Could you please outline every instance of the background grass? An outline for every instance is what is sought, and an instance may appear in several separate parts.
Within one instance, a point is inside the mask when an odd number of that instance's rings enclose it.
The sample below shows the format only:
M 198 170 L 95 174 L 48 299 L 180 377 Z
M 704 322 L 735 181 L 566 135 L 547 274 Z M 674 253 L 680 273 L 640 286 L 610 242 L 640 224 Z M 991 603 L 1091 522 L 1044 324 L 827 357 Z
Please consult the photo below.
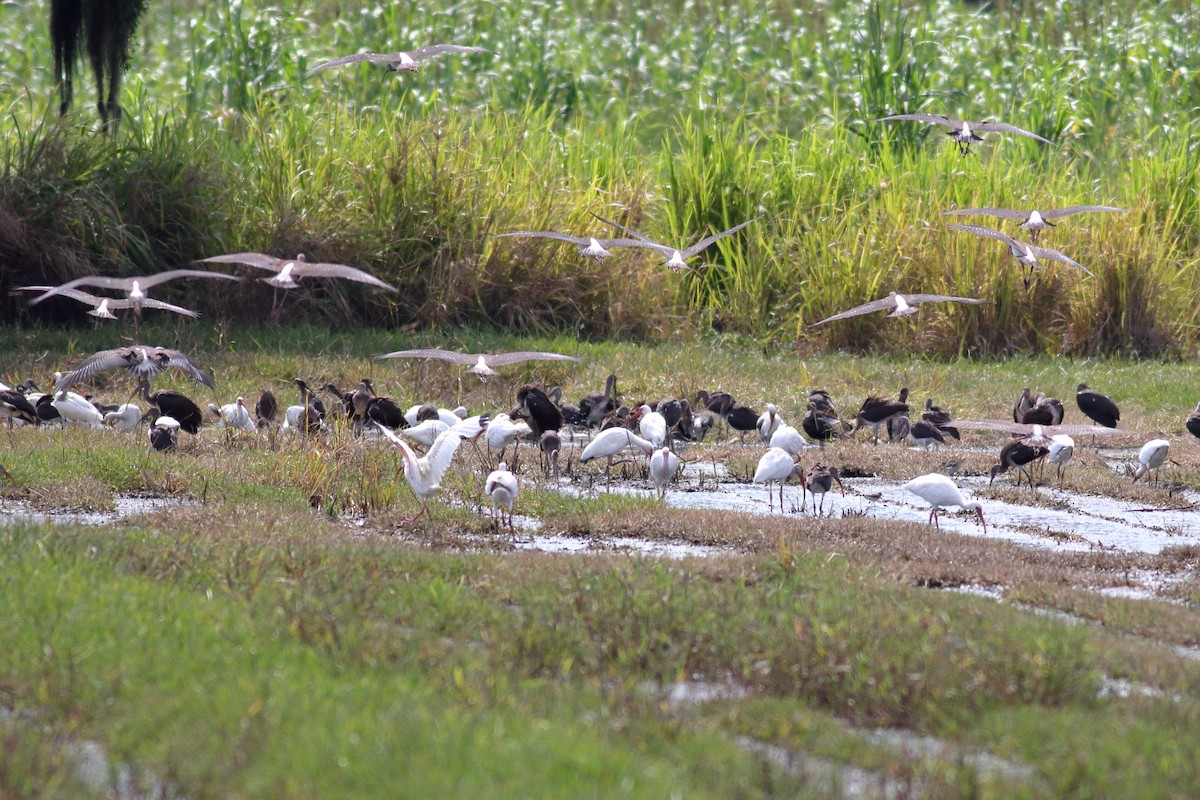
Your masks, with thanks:
M 707 327 L 815 346 L 951 355 L 1026 352 L 1188 356 L 1197 344 L 1197 158 L 1189 111 L 1200 104 L 1200 82 L 1186 65 L 1198 62 L 1200 14 L 1187 3 L 964 4 L 959 2 L 654 3 L 436 3 L 372 10 L 321 0 L 286 9 L 257 2 L 204 4 L 166 0 L 151 5 L 138 36 L 122 101 L 128 110 L 122 133 L 110 141 L 97 134 L 89 77 L 79 76 L 77 110 L 57 120 L 43 7 L 6 5 L 0 86 L 8 87 L 0 195 L 0 289 L 93 271 L 148 272 L 222 251 L 258 249 L 367 266 L 403 290 L 393 297 L 344 286 L 317 285 L 289 299 L 285 318 L 354 319 L 392 327 L 485 323 L 516 331 L 657 339 Z M 944 232 L 941 211 L 963 206 L 1056 206 L 1078 203 L 1117 204 L 1130 212 L 1066 219 L 1046 240 L 1092 269 L 1095 279 L 1051 266 L 1026 293 L 1009 258 L 994 243 Z M 762 213 L 761 220 L 705 254 L 712 268 L 679 277 L 668 274 L 646 253 L 625 253 L 603 265 L 582 262 L 570 248 L 543 241 L 488 242 L 485 233 L 528 228 L 600 233 L 588 211 L 614 216 L 662 240 L 688 239 Z M 892 289 L 966 294 L 994 301 L 978 308 L 925 308 L 917 332 L 871 317 L 812 332 L 804 324 Z M 360 64 L 303 79 L 304 70 L 330 56 L 365 49 L 386 51 L 442 39 L 490 47 L 500 55 L 440 59 L 415 76 L 382 75 Z M 884 114 L 918 110 L 1011 121 L 1058 141 L 1056 148 L 1002 136 L 962 159 L 936 129 L 870 121 Z M 163 296 L 223 317 L 263 315 L 272 299 L 267 286 L 167 287 Z M 34 312 L 62 319 L 79 313 L 65 304 Z M 5 299 L 5 317 L 26 319 L 23 303 Z

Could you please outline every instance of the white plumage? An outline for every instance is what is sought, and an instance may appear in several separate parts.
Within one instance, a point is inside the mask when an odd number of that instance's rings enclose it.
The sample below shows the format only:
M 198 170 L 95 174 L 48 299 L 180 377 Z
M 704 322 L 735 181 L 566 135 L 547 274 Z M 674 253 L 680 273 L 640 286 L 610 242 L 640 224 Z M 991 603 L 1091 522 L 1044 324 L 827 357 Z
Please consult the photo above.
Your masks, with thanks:
M 771 447 L 759 460 L 753 479 L 753 483 L 766 483 L 769 497 L 769 509 L 773 510 L 773 502 L 772 483 L 779 483 L 780 510 L 783 511 L 783 488 L 787 480 L 794 476 L 803 476 L 802 466 L 794 458 L 792 454 L 781 448 Z
M 606 471 L 612 466 L 614 457 L 625 450 L 631 448 L 637 448 L 647 455 L 651 454 L 655 449 L 653 444 L 647 440 L 627 429 L 622 427 L 617 427 L 604 430 L 597 434 L 584 450 L 581 456 L 581 463 L 587 463 L 596 458 L 607 458 Z
M 663 446 L 667 437 L 667 426 L 665 418 L 662 414 L 652 410 L 649 405 L 642 405 L 639 409 L 639 431 L 642 437 L 653 445 L 656 449 Z
M 931 505 L 930 522 L 940 528 L 938 517 L 943 507 L 958 506 L 964 509 L 975 511 L 986 535 L 986 528 L 981 503 L 965 500 L 956 485 L 946 476 L 940 473 L 930 473 L 910 480 L 902 488 L 916 495 Z
M 505 524 L 505 515 L 507 512 L 507 524 L 510 530 L 513 530 L 512 513 L 513 503 L 519 489 L 517 478 L 507 467 L 504 462 L 500 462 L 497 469 L 488 475 L 485 484 L 485 491 L 491 498 L 494 523 L 499 512 L 501 525 Z
M 100 411 L 84 397 L 75 392 L 59 390 L 51 404 L 64 420 L 81 426 L 90 427 L 104 424 L 104 418 Z
M 680 465 L 679 459 L 669 448 L 664 446 L 654 451 L 650 458 L 650 476 L 661 498 L 665 498 L 667 486 L 674 477 L 678 470 Z
M 108 412 L 103 415 L 104 423 L 124 432 L 133 432 L 141 421 L 143 413 L 138 405 L 131 403 L 124 403 L 116 411 Z
M 432 446 L 437 437 L 452 427 L 440 419 L 429 419 L 415 426 L 400 430 L 401 435 L 428 448 Z
M 780 428 L 784 424 L 782 418 L 778 416 L 776 405 L 768 403 L 765 412 L 759 416 L 756 427 L 759 439 L 764 442 L 770 442 L 774 435 Z
M 405 477 L 422 504 L 422 511 L 406 521 L 411 522 L 423 515 L 429 514 L 427 501 L 440 490 L 440 482 L 462 440 L 476 438 L 486 429 L 486 418 L 472 417 L 439 434 L 424 456 L 418 457 L 407 443 L 385 426 L 376 422 L 377 426 L 403 455 Z
M 1133 478 L 1134 483 L 1149 472 L 1158 470 L 1166 460 L 1169 448 L 1169 441 L 1162 439 L 1155 439 L 1147 442 L 1141 449 L 1138 456 L 1139 464 L 1134 473 Z

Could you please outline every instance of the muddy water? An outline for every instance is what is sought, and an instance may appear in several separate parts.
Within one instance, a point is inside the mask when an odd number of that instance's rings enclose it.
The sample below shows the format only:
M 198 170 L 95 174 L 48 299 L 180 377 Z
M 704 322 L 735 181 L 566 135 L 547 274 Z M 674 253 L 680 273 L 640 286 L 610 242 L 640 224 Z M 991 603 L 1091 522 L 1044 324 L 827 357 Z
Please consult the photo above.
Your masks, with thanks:
M 192 502 L 175 497 L 119 495 L 114 498 L 114 509 L 101 511 L 59 511 L 38 509 L 24 501 L 0 500 L 0 525 L 20 523 L 53 523 L 86 526 L 108 525 L 126 518 Z

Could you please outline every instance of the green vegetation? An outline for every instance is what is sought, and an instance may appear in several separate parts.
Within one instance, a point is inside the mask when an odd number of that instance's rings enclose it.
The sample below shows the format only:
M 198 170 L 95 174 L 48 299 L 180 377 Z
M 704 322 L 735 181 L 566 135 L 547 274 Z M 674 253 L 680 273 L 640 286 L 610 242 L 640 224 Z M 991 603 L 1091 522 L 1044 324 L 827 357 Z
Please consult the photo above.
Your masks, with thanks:
M 44 7 L 26 4 L 9 9 L 0 84 L 10 87 L 0 191 L 0 254 L 7 283 L 55 281 L 97 268 L 133 273 L 237 248 L 297 253 L 369 267 L 403 289 L 397 297 L 326 285 L 288 303 L 288 316 L 418 327 L 484 323 L 515 331 L 657 340 L 709 326 L 808 346 L 948 355 L 1030 353 L 1188 355 L 1197 345 L 1197 157 L 1189 111 L 1200 104 L 1200 83 L 1185 65 L 1200 62 L 1200 13 L 1187 3 L 1007 4 L 979 7 L 956 2 L 707 3 L 438 3 L 365 11 L 322 0 L 287 9 L 257 2 L 208 4 L 163 0 L 150 5 L 126 86 L 124 131 L 110 142 L 97 135 L 88 79 L 77 89 L 77 110 L 60 123 L 53 116 Z M 1077 203 L 1117 204 L 1130 212 L 1066 219 L 1046 240 L 1092 269 L 1096 279 L 1051 266 L 1027 293 L 999 244 L 944 232 L 941 211 L 964 206 L 1057 206 Z M 484 234 L 516 229 L 601 230 L 588 211 L 612 215 L 660 239 L 684 239 L 761 214 L 763 219 L 713 249 L 699 274 L 669 275 L 647 253 L 625 253 L 606 264 L 583 263 L 570 248 L 543 241 L 488 242 Z M 1010 121 L 1060 141 L 1058 148 L 998 136 L 965 159 L 921 125 L 871 123 L 886 113 L 920 110 Z M 444 57 L 415 75 L 384 75 L 361 64 L 303 79 L 302 72 L 325 58 L 362 49 L 385 51 L 443 39 L 491 47 L 499 56 Z M 991 306 L 922 309 L 919 326 L 862 317 L 813 333 L 803 325 L 894 288 L 986 297 Z M 272 298 L 267 287 L 188 286 L 164 292 L 213 316 L 262 316 Z M 6 299 L 5 316 L 27 314 L 20 302 Z
M 476 456 L 465 450 L 446 477 L 432 522 L 410 530 L 399 523 L 418 508 L 390 450 L 338 430 L 315 441 L 279 435 L 229 439 L 210 427 L 173 454 L 146 453 L 145 432 L 0 430 L 0 499 L 54 512 L 111 508 L 116 494 L 166 496 L 181 502 L 100 527 L 9 522 L 0 526 L 0 745 L 0 795 L 18 797 L 104 796 L 79 770 L 79 746 L 95 742 L 149 794 L 162 785 L 185 796 L 588 796 L 839 797 L 838 783 L 859 780 L 889 796 L 964 798 L 1149 797 L 1196 793 L 1197 744 L 1184 735 L 1200 713 L 1200 668 L 1186 649 L 1200 644 L 1194 547 L 1187 538 L 1158 554 L 1021 547 L 995 537 L 965 537 L 879 516 L 824 518 L 673 509 L 638 495 L 587 491 L 599 469 L 564 462 L 566 491 L 545 481 L 526 451 L 516 513 L 540 520 L 539 535 L 708 546 L 714 555 L 675 560 L 598 551 L 571 555 L 518 552 L 490 526 Z M 478 350 L 576 347 L 584 365 L 531 364 L 483 384 L 456 366 L 371 363 L 379 334 L 299 326 L 289 329 L 200 324 L 183 328 L 181 343 L 218 376 L 220 400 L 270 387 L 287 403 L 294 375 L 346 384 L 373 370 L 377 387 L 403 403 L 458 396 L 475 410 L 506 408 L 515 387 L 533 376 L 561 383 L 567 400 L 599 386 L 614 363 L 626 398 L 689 394 L 712 378 L 754 404 L 772 398 L 791 420 L 816 380 L 848 408 L 867 392 L 908 385 L 967 416 L 1002 416 L 1024 383 L 1065 397 L 1081 378 L 1114 392 L 1132 431 L 1125 443 L 1180 430 L 1196 379 L 1192 365 L 1018 357 L 991 364 L 821 355 L 802 361 L 733 346 L 730 339 L 655 346 L 509 338 L 493 332 L 458 330 L 452 344 Z M 112 327 L 81 338 L 64 330 L 0 331 L 0 378 L 40 377 L 119 337 Z M 825 450 L 830 463 L 896 480 L 934 469 L 947 456 L 846 441 Z M 1074 491 L 1161 505 L 1167 491 L 1131 484 L 1090 451 L 1070 467 Z M 746 480 L 761 449 L 707 443 L 684 456 L 726 463 L 731 480 Z M 1013 489 L 1007 484 L 973 491 L 982 499 L 1051 505 L 1057 493 Z M 1193 450 L 1176 439 L 1174 478 L 1196 486 Z M 963 448 L 964 474 L 985 475 L 995 453 Z M 110 372 L 94 383 L 107 398 L 127 392 L 128 378 Z M 1004 601 L 932 589 L 988 586 Z M 1149 574 L 1152 588 L 1136 599 L 1116 594 Z M 209 399 L 174 377 L 157 382 Z M 639 464 L 617 480 L 645 482 Z

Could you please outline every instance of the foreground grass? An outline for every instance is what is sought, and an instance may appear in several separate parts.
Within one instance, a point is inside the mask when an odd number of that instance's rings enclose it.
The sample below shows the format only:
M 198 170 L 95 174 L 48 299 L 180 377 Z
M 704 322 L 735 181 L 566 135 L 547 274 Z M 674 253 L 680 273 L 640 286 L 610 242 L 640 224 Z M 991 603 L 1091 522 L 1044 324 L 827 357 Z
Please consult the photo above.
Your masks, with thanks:
M 0 640 L 0 794 L 75 797 L 99 789 L 82 784 L 72 746 L 95 741 L 147 788 L 164 782 L 186 796 L 656 796 L 835 796 L 844 768 L 856 766 L 882 794 L 947 797 L 1147 797 L 1197 793 L 1196 744 L 1186 736 L 1200 710 L 1200 672 L 1182 648 L 1200 646 L 1194 547 L 1185 543 L 1156 555 L 1040 550 L 865 517 L 820 520 L 676 510 L 627 494 L 564 496 L 526 466 L 518 512 L 539 518 L 545 531 L 601 541 L 621 537 L 718 546 L 721 556 L 677 561 L 614 555 L 559 556 L 514 552 L 483 517 L 473 456 L 455 463 L 431 525 L 399 535 L 398 519 L 417 508 L 391 453 L 339 433 L 313 442 L 291 439 L 228 440 L 211 428 L 175 455 L 147 454 L 142 435 L 21 429 L 0 434 L 3 496 L 49 510 L 107 508 L 117 492 L 171 495 L 189 502 L 100 529 L 9 524 L 0 528 Z M 866 394 L 909 386 L 966 416 L 1004 416 L 1023 384 L 1061 395 L 1075 421 L 1070 391 L 1083 379 L 1118 396 L 1132 441 L 1162 432 L 1176 441 L 1180 475 L 1194 481 L 1194 461 L 1181 432 L 1195 370 L 1187 364 L 1016 358 L 997 363 L 767 354 L 731 338 L 658 347 L 512 338 L 463 329 L 437 341 L 474 350 L 555 348 L 584 356 L 580 367 L 514 373 L 483 385 L 450 366 L 380 365 L 370 354 L 408 343 L 368 331 L 199 326 L 144 330 L 144 339 L 178 344 L 218 375 L 221 401 L 268 386 L 287 399 L 292 376 L 350 384 L 366 373 L 399 400 L 463 401 L 478 411 L 508 408 L 514 387 L 530 378 L 558 381 L 569 399 L 598 386 L 613 368 L 627 400 L 722 387 L 756 405 L 771 399 L 794 421 L 810 388 L 825 387 L 849 410 Z M 119 332 L 0 331 L 0 376 L 8 383 L 74 364 L 82 354 L 118 341 Z M 934 469 L 945 457 L 842 441 L 825 452 L 834 464 L 895 479 Z M 1130 487 L 1098 459 L 1073 468 L 1079 492 L 1158 498 L 1143 486 Z M 708 444 L 692 452 L 727 464 L 733 480 L 751 470 L 760 448 Z M 1129 586 L 1131 573 L 1161 576 L 1158 600 L 1099 593 Z M 965 585 L 993 587 L 1005 602 L 930 589 Z M 105 397 L 127 392 L 125 379 L 112 373 L 96 383 Z M 922 746 L 898 746 L 878 730 L 928 737 Z M 964 470 L 987 471 L 988 455 L 971 450 Z M 570 465 L 565 482 L 586 487 L 589 470 Z M 708 687 L 716 687 L 716 700 L 687 700 Z

